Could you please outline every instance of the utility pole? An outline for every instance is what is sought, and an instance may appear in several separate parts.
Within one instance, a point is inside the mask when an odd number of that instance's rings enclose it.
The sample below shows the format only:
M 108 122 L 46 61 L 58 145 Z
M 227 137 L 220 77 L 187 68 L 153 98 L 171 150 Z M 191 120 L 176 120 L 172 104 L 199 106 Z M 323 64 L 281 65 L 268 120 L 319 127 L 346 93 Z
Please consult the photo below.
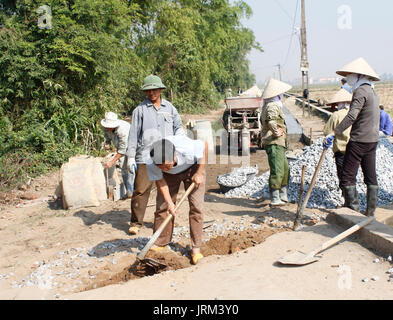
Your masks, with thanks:
M 304 94 L 306 88 L 308 93 L 309 82 L 308 73 L 309 69 L 309 65 L 307 55 L 307 51 L 306 30 L 305 5 L 305 0 L 302 0 L 301 3 L 301 58 L 300 69 L 302 73 L 302 86 L 303 96 L 305 99 Z M 303 116 L 304 114 L 304 101 L 303 103 Z M 307 100 L 308 100 L 308 94 L 307 96 Z
M 280 63 L 276 65 L 278 67 L 279 79 L 281 81 L 282 81 L 281 72 L 281 67 Z

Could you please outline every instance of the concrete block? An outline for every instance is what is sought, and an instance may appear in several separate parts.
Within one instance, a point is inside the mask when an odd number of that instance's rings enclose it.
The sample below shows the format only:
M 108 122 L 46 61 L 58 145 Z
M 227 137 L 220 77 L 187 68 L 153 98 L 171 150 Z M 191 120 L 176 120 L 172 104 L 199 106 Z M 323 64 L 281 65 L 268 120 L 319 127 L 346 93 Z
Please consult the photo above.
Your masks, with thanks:
M 380 254 L 385 255 L 389 255 L 393 253 L 393 228 L 378 221 L 375 221 L 364 227 L 355 233 L 359 238 L 364 246 L 374 249 Z M 347 208 L 341 208 L 339 209 L 333 209 L 327 210 L 329 213 L 326 218 L 329 223 L 333 223 L 347 229 L 360 222 L 366 217 L 362 214 Z

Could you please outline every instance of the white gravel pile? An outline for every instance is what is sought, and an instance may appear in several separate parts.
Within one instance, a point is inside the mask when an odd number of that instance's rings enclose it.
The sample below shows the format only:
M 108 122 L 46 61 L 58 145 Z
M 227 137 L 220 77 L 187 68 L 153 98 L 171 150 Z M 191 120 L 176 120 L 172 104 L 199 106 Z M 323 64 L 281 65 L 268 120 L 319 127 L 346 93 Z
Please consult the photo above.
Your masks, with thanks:
M 344 200 L 338 185 L 338 181 L 335 162 L 331 147 L 327 153 L 320 170 L 308 203 L 307 207 L 312 208 L 332 208 L 343 205 Z M 304 148 L 304 152 L 297 157 L 297 159 L 289 162 L 290 168 L 290 183 L 288 189 L 288 200 L 298 202 L 302 166 L 306 165 L 305 181 L 303 198 L 306 194 L 323 149 L 322 144 L 323 138 L 320 138 L 311 145 Z M 387 205 L 393 201 L 393 146 L 387 139 L 382 137 L 379 142 L 376 155 L 377 178 L 379 187 L 378 200 L 378 206 Z M 229 198 L 269 198 L 269 190 L 268 181 L 270 172 L 268 171 L 260 176 L 255 177 L 242 186 L 229 191 L 224 195 Z M 366 186 L 363 181 L 364 177 L 360 168 L 357 177 L 357 188 L 362 211 L 366 206 Z
M 233 187 L 240 186 L 246 183 L 250 176 L 248 175 L 256 175 L 258 172 L 258 166 L 256 165 L 252 167 L 245 167 L 233 168 L 231 172 L 231 173 L 221 175 L 217 177 L 217 182 L 222 185 L 229 187 Z

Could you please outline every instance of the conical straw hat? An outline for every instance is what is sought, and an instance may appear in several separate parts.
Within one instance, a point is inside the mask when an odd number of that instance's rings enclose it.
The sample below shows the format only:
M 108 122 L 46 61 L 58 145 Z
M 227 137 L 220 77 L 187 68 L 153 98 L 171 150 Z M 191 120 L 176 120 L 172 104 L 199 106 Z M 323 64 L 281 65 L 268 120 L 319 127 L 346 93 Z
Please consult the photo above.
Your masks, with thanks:
M 345 77 L 349 74 L 354 73 L 368 76 L 369 77 L 373 80 L 375 81 L 379 81 L 380 79 L 378 75 L 365 60 L 365 59 L 361 57 L 346 65 L 336 72 L 338 74 Z
M 337 92 L 334 95 L 329 101 L 326 105 L 331 105 L 336 103 L 345 102 L 351 102 L 352 100 L 352 94 L 347 91 L 347 90 L 342 88 Z
M 268 99 L 279 95 L 291 89 L 293 87 L 290 85 L 275 79 L 274 78 L 270 78 L 270 79 L 264 90 L 262 97 L 264 99 Z

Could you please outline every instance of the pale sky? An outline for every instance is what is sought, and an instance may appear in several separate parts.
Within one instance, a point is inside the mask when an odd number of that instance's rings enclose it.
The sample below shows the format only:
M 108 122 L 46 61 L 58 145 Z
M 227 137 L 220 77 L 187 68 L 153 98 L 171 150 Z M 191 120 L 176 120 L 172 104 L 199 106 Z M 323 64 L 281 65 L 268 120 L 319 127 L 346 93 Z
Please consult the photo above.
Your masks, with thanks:
M 306 26 L 309 67 L 309 76 L 314 78 L 323 77 L 336 77 L 336 70 L 359 57 L 363 57 L 379 75 L 386 73 L 393 73 L 393 0 L 306 0 Z M 301 77 L 300 66 L 300 44 L 298 35 L 293 35 L 290 50 L 289 48 L 296 5 L 298 1 L 298 7 L 294 27 L 300 29 L 301 0 L 244 0 L 253 9 L 253 15 L 247 20 L 243 20 L 243 25 L 254 31 L 256 39 L 264 49 L 263 53 L 253 50 L 248 57 L 250 61 L 251 72 L 255 74 L 257 83 L 262 83 L 272 76 L 278 78 L 278 67 L 273 65 L 281 64 L 282 81 L 290 81 Z

